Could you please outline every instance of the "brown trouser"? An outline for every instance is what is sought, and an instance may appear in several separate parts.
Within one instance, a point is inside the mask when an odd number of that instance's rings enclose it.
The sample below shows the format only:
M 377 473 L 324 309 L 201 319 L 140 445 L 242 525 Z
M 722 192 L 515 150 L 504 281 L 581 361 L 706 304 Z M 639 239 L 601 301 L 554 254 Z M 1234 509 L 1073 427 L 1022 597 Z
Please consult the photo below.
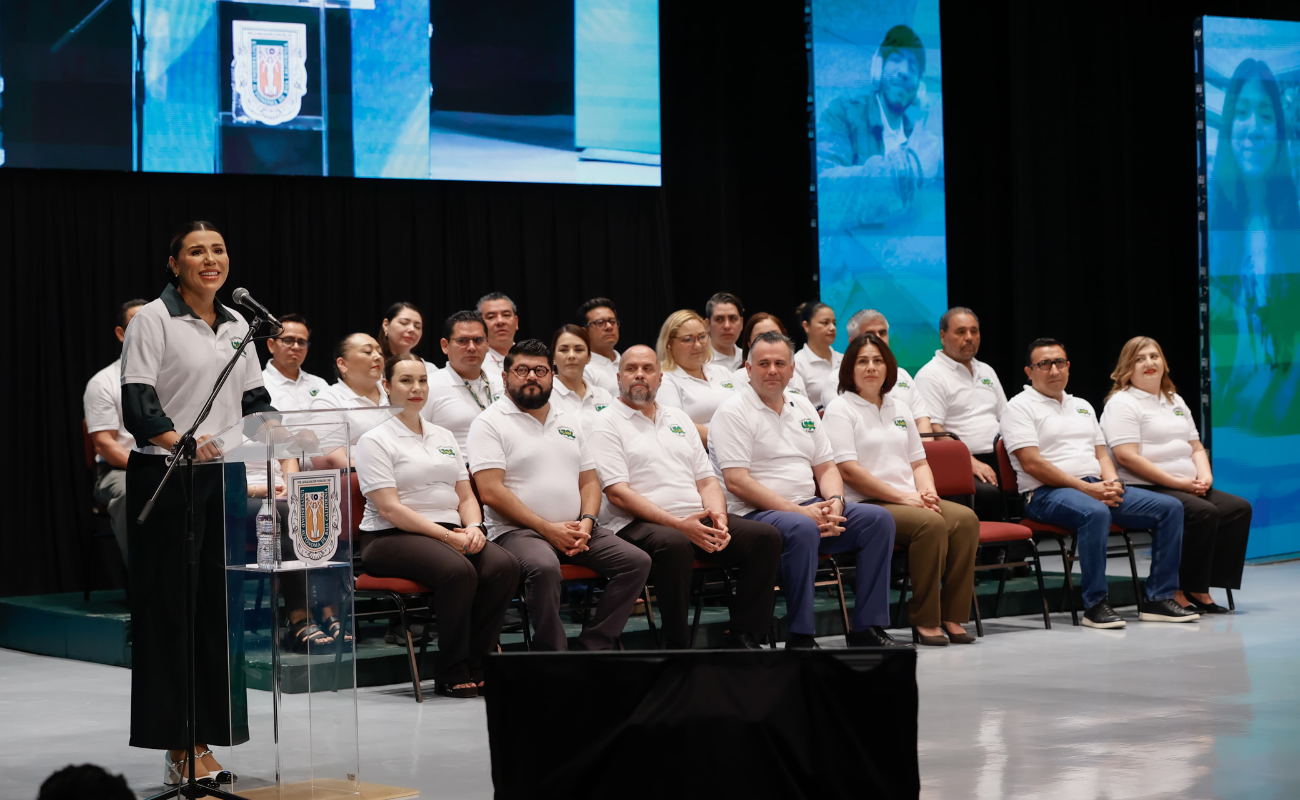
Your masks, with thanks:
M 907 547 L 913 592 L 909 602 L 909 619 L 917 627 L 939 627 L 942 621 L 964 623 L 969 620 L 972 599 L 975 557 L 979 539 L 979 521 L 974 511 L 964 505 L 940 499 L 941 514 L 925 508 L 884 503 L 878 503 L 892 514 L 896 524 L 895 545 Z

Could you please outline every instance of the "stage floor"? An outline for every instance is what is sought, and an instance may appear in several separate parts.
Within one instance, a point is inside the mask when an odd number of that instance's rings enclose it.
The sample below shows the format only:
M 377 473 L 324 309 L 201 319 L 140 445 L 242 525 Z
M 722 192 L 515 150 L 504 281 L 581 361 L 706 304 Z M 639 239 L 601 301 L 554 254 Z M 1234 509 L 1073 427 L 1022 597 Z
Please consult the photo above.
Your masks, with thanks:
M 921 649 L 918 670 L 920 689 L 920 759 L 924 798 L 1092 800 L 1096 798 L 1287 798 L 1300 797 L 1300 616 L 1294 612 L 1300 592 L 1300 562 L 1248 567 L 1236 614 L 1184 625 L 1137 623 L 1132 607 L 1120 610 L 1131 622 L 1126 631 L 1099 631 L 1070 627 L 1068 615 L 1053 615 L 1053 629 L 1045 632 L 1034 617 L 1000 619 L 987 623 L 988 636 L 976 646 Z M 0 798 L 32 798 L 45 775 L 68 763 L 95 762 L 124 773 L 141 796 L 160 786 L 161 755 L 127 747 L 130 674 L 126 669 L 0 650 Z M 414 703 L 409 685 L 360 690 L 362 781 L 417 787 L 421 798 L 489 798 L 493 795 L 482 701 L 429 697 L 423 705 Z M 843 646 L 842 637 L 825 637 L 823 646 Z

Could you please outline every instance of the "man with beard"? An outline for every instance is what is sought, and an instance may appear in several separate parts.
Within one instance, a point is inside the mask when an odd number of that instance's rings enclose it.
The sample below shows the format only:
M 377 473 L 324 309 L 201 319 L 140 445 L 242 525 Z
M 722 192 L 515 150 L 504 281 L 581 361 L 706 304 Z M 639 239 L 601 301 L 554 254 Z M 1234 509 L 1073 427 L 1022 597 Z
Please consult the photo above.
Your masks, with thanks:
M 842 96 L 832 101 L 820 117 L 817 134 L 817 153 L 819 188 L 819 221 L 822 227 L 840 230 L 889 221 L 911 210 L 918 188 L 942 176 L 942 140 L 928 129 L 933 124 L 918 99 L 926 66 L 926 52 L 919 36 L 906 25 L 896 25 L 887 32 L 879 48 L 880 73 L 870 92 L 855 96 Z
M 652 563 L 649 555 L 596 524 L 602 498 L 595 465 L 575 416 L 552 409 L 549 403 L 552 387 L 551 352 L 543 342 L 532 338 L 511 346 L 504 360 L 505 396 L 480 413 L 468 429 L 469 464 L 487 512 L 488 538 L 514 555 L 520 562 L 525 582 L 525 598 L 533 621 L 535 646 L 544 650 L 567 650 L 568 642 L 559 614 L 561 564 L 574 564 L 591 569 L 609 580 L 594 615 L 577 639 L 576 647 L 586 650 L 611 650 L 644 586 Z
M 739 573 L 729 629 L 724 635 L 723 648 L 757 649 L 770 624 L 782 545 L 780 531 L 768 524 L 727 517 L 725 498 L 690 417 L 682 409 L 656 405 L 655 398 L 662 377 L 656 351 L 640 344 L 623 353 L 619 373 L 620 400 L 597 418 L 590 443 L 608 502 L 601 511 L 601 525 L 650 554 L 667 649 L 688 649 L 691 645 L 687 615 L 694 559 L 715 567 L 736 567 Z

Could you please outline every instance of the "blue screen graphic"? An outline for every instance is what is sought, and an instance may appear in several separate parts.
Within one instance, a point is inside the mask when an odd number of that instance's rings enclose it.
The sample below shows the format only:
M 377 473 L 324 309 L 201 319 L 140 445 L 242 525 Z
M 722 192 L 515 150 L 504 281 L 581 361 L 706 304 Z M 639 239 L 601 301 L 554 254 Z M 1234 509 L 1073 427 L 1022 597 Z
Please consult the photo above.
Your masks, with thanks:
M 102 4 L 0 0 L 0 99 L 0 164 L 17 167 L 122 169 L 161 172 L 327 175 L 390 178 L 643 185 L 660 186 L 658 0 L 495 0 L 491 4 L 436 0 L 132 0 Z
M 1247 556 L 1260 557 L 1300 551 L 1300 409 L 1295 402 L 1300 373 L 1293 364 L 1300 339 L 1300 172 L 1300 23 L 1205 17 L 1203 27 L 1206 172 L 1208 176 L 1209 310 L 1211 448 L 1216 486 L 1249 499 L 1255 509 Z
M 842 351 L 847 343 L 846 320 L 854 312 L 871 307 L 883 313 L 890 323 L 890 344 L 901 365 L 912 370 L 929 361 L 938 345 L 937 324 L 947 305 L 942 80 L 938 0 L 895 0 L 880 2 L 813 0 L 811 7 L 816 154 L 817 221 L 821 299 L 836 310 L 839 334 L 835 347 Z

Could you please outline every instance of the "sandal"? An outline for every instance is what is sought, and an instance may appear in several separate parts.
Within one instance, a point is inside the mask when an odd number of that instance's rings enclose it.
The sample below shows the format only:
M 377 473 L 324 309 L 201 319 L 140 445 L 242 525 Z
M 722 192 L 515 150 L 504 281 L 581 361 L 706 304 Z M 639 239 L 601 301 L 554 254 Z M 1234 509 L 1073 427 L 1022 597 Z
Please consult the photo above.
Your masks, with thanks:
M 195 756 L 209 771 L 209 778 L 219 784 L 232 784 L 237 780 L 237 776 L 228 770 L 221 768 L 219 763 L 215 762 L 215 756 L 213 760 L 217 765 L 218 769 L 214 771 L 212 768 L 207 766 L 205 758 L 212 755 L 211 749 L 205 749 L 201 751 L 196 751 Z
M 172 760 L 169 751 L 164 750 L 164 785 L 173 786 L 179 785 L 188 781 L 189 771 L 188 757 L 183 755 L 179 760 Z M 207 767 L 197 760 L 201 755 L 196 751 L 196 761 L 195 766 L 196 782 L 208 788 L 216 788 L 216 783 L 207 771 Z M 198 775 L 200 770 L 205 771 L 204 775 Z
M 330 615 L 322 620 L 322 626 L 328 629 L 328 635 L 337 640 L 341 631 L 341 621 L 337 615 Z M 343 637 L 344 644 L 350 644 L 354 641 L 351 634 L 345 633 Z
M 459 698 L 474 698 L 479 696 L 477 685 L 471 682 L 468 682 L 452 685 L 439 682 L 435 682 L 434 692 L 439 695 L 448 697 Z
M 295 653 L 308 653 L 311 646 L 324 647 L 334 643 L 332 638 L 311 621 L 310 617 L 305 617 L 297 622 L 291 624 L 285 635 L 287 645 Z

